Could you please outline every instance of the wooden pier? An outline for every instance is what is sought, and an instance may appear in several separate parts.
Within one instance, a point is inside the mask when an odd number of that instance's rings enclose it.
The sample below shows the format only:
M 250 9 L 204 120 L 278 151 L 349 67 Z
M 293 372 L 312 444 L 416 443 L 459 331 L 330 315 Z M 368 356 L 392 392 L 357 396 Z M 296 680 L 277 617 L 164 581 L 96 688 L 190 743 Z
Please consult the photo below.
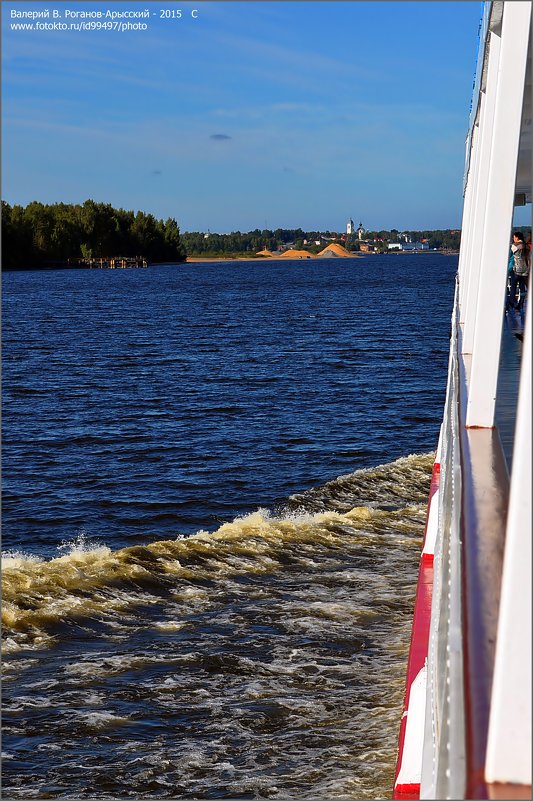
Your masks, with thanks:
M 78 266 L 83 267 L 105 269 L 127 268 L 138 267 L 148 267 L 148 261 L 142 256 L 107 256 L 109 257 L 87 258 L 80 258 L 73 260 L 69 260 L 71 264 L 74 261 Z

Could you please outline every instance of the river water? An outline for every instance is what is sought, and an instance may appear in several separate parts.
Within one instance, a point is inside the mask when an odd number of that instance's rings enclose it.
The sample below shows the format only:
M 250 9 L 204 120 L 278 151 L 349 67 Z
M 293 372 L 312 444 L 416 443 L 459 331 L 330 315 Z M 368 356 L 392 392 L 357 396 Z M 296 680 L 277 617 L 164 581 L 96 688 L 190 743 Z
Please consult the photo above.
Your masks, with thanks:
M 146 269 L 5 273 L 3 281 L 3 672 L 3 781 L 5 798 L 358 799 L 391 797 L 416 578 L 432 464 L 443 408 L 456 255 L 393 255 L 294 262 L 163 265 Z

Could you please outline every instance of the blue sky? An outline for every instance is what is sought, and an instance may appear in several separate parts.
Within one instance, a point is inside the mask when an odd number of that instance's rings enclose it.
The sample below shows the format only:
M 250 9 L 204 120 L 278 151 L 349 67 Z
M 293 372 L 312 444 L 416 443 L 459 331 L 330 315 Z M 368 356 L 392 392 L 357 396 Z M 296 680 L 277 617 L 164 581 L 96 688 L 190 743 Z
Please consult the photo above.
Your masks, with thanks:
M 364 2 L 346 1 L 252 2 L 94 2 L 73 0 L 47 3 L 2 2 L 2 94 L 3 162 L 2 197 L 10 203 L 47 202 L 82 202 L 87 198 L 177 219 L 182 231 L 243 231 L 267 227 L 343 230 L 349 216 L 369 229 L 427 229 L 460 227 L 464 147 L 477 54 L 481 2 Z M 147 31 L 12 31 L 13 10 L 30 10 L 151 10 Z M 159 9 L 182 10 L 182 19 L 159 19 Z

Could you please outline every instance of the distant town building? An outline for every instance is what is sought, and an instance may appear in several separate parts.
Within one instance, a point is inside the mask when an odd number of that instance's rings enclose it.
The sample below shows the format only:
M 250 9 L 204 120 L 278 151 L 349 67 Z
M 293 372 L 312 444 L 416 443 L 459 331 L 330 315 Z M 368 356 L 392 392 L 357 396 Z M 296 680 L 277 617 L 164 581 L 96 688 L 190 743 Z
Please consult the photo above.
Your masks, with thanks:
M 429 250 L 429 244 L 426 242 L 408 242 L 404 241 L 402 242 L 398 242 L 388 243 L 388 250 L 395 250 L 408 252 L 425 250 Z
M 362 240 L 365 232 L 364 226 L 363 228 L 362 223 L 361 221 L 357 230 L 357 235 L 359 240 Z
M 403 248 L 404 251 L 410 251 L 429 250 L 429 244 L 417 241 L 415 242 L 404 243 Z
M 346 232 L 347 235 L 351 235 L 354 234 L 355 230 L 355 226 L 353 220 L 350 218 L 347 223 Z

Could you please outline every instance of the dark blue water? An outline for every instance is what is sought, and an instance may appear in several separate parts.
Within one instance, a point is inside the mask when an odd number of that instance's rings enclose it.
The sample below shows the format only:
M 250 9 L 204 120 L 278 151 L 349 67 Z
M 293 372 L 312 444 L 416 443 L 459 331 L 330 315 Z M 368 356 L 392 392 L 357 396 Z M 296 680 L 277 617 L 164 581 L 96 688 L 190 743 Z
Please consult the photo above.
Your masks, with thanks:
M 343 474 L 436 447 L 444 398 L 450 313 L 456 257 L 418 254 L 288 263 L 192 264 L 135 270 L 53 271 L 3 274 L 3 387 L 4 547 L 51 555 L 58 545 L 81 535 L 114 547 L 213 528 L 237 515 L 281 502 L 288 496 Z
M 456 258 L 427 254 L 286 263 L 190 264 L 145 269 L 8 273 L 4 275 L 3 501 L 3 788 L 12 799 L 273 799 L 297 801 L 385 798 L 391 797 L 416 581 L 432 464 L 442 415 Z

